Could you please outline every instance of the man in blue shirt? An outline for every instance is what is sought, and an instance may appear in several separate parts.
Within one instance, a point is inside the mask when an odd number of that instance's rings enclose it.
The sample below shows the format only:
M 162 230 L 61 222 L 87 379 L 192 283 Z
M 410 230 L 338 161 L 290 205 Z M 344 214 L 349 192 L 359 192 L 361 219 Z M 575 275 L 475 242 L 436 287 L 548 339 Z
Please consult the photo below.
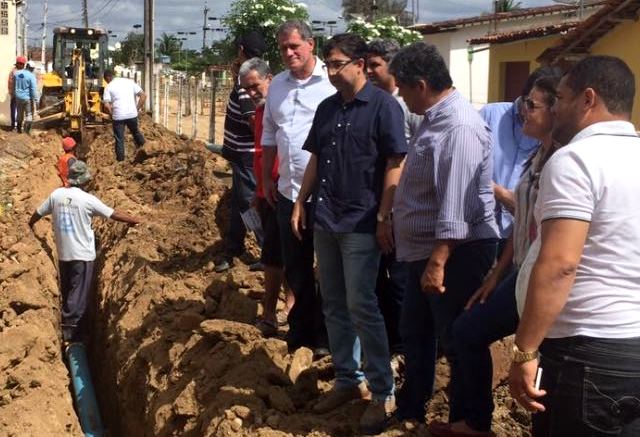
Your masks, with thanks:
M 25 64 L 17 64 L 15 65 L 19 68 L 14 74 L 14 94 L 16 99 L 17 115 L 17 129 L 18 133 L 22 133 L 24 119 L 30 116 L 37 100 L 37 84 L 35 76 L 30 71 L 25 68 Z
M 318 107 L 309 135 L 304 146 L 311 154 L 291 219 L 293 231 L 300 239 L 306 222 L 304 203 L 313 193 L 315 210 L 314 239 L 320 274 L 320 286 L 331 354 L 336 373 L 335 387 L 315 407 L 315 412 L 324 413 L 352 399 L 367 398 L 369 394 L 364 382 L 366 376 L 373 400 L 360 419 L 361 431 L 366 434 L 378 434 L 385 426 L 388 418 L 395 409 L 394 386 L 384 320 L 377 304 L 375 288 L 381 250 L 389 253 L 393 247 L 390 216 L 392 202 L 406 148 L 403 111 L 394 97 L 368 82 L 365 68 L 367 47 L 363 38 L 352 34 L 339 34 L 328 41 L 323 50 L 330 80 L 339 92 L 324 100 Z M 366 359 L 360 371 L 361 347 Z
M 528 77 L 520 97 L 513 102 L 500 102 L 487 104 L 480 110 L 480 114 L 491 130 L 493 149 L 493 171 L 494 193 L 496 200 L 495 216 L 501 239 L 500 249 L 511 234 L 511 227 L 513 222 L 514 202 L 513 191 L 522 174 L 524 164 L 529 157 L 538 148 L 538 141 L 524 135 L 522 131 L 523 125 L 523 105 L 536 80 L 542 76 L 550 74 L 555 67 L 539 67 Z

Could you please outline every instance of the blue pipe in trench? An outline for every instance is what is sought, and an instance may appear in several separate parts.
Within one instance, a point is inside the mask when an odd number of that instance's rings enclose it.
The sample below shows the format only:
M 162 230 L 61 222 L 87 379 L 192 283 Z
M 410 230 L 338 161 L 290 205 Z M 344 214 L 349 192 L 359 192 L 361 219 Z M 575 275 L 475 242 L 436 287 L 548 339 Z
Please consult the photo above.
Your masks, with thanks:
M 85 346 L 81 343 L 71 343 L 66 349 L 66 354 L 71 371 L 73 390 L 81 426 L 84 433 L 85 437 L 102 437 L 104 434 L 104 430 L 101 420 L 99 409 L 94 390 L 89 369 Z

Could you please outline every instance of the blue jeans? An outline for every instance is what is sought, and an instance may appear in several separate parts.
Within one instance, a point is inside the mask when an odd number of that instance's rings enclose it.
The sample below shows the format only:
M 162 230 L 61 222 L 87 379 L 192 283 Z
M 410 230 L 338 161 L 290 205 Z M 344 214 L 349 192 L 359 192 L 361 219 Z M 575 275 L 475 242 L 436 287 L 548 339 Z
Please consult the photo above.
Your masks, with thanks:
M 113 120 L 112 125 L 115 142 L 115 152 L 117 161 L 123 161 L 125 158 L 124 138 L 125 132 L 125 125 L 134 137 L 134 141 L 137 147 L 141 147 L 145 142 L 144 137 L 140 131 L 138 125 L 138 117 L 124 120 Z
M 239 256 L 244 252 L 245 246 L 246 228 L 240 214 L 250 208 L 251 201 L 254 196 L 256 187 L 255 177 L 253 171 L 253 153 L 247 153 L 247 156 L 242 161 L 236 162 L 230 161 L 232 172 L 231 201 L 231 213 L 229 226 L 225 238 L 225 251 L 228 256 Z M 258 242 L 261 246 L 261 238 L 257 235 Z
M 318 258 L 323 306 L 333 364 L 336 372 L 336 389 L 345 388 L 359 384 L 366 376 L 374 398 L 382 400 L 388 399 L 393 393 L 394 385 L 384 320 L 377 304 L 375 288 L 380 258 L 380 253 L 374 233 L 335 233 L 317 229 L 314 233 L 314 244 Z M 363 373 L 360 369 L 361 352 L 364 352 Z
M 627 339 L 604 339 L 581 336 L 554 339 L 545 339 L 540 347 L 541 357 L 540 366 L 543 370 L 541 388 L 547 391 L 547 395 L 540 399 L 547 411 L 532 416 L 533 430 L 533 437 L 555 437 L 566 436 L 595 437 L 616 436 L 625 437 L 640 436 L 640 337 Z
M 489 347 L 491 343 L 514 333 L 519 320 L 515 297 L 515 287 L 517 276 L 517 271 L 512 271 L 498 285 L 484 304 L 477 303 L 470 309 L 462 313 L 455 321 L 453 327 L 453 348 L 459 359 L 456 373 L 452 373 L 451 379 L 458 379 L 465 388 L 460 401 L 463 409 L 462 417 L 469 426 L 478 431 L 489 431 L 491 427 L 492 414 L 494 407 L 492 392 L 492 382 L 493 372 L 492 359 Z
M 376 295 L 378 299 L 380 310 L 384 318 L 387 332 L 389 346 L 391 354 L 403 353 L 402 341 L 399 331 L 400 319 L 402 307 L 402 303 L 408 279 L 408 263 L 397 261 L 395 252 L 388 254 L 382 254 L 381 258 L 376 287 Z
M 286 280 L 295 297 L 295 302 L 288 315 L 289 331 L 287 335 L 287 343 L 290 349 L 296 349 L 302 346 L 311 348 L 320 347 L 326 347 L 327 336 L 322 309 L 320 294 L 316 284 L 313 266 L 314 262 L 313 227 L 311 216 L 311 204 L 305 204 L 307 219 L 307 227 L 302 233 L 303 237 L 301 241 L 293 234 L 290 221 L 293 209 L 293 202 L 278 193 L 277 198 L 276 211 Z
M 401 419 L 413 419 L 423 422 L 425 415 L 425 404 L 433 392 L 438 339 L 442 341 L 444 352 L 452 369 L 452 373 L 456 373 L 459 360 L 452 346 L 452 326 L 454 321 L 462 311 L 469 298 L 481 284 L 484 277 L 494 262 L 496 251 L 496 239 L 474 241 L 462 244 L 455 248 L 445 266 L 445 293 L 437 295 L 423 293 L 420 281 L 428 260 L 410 261 L 407 287 L 403 301 L 400 330 L 405 351 L 405 381 L 398 395 L 399 415 Z M 460 420 L 463 410 L 461 402 L 463 388 L 461 381 L 452 379 L 449 386 L 450 404 L 450 421 Z

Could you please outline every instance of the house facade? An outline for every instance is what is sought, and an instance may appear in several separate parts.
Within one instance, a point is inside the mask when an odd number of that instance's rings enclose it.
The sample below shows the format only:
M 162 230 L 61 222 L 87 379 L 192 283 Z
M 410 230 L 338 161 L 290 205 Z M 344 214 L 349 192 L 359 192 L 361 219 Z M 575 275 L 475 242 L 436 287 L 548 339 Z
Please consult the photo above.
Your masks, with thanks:
M 21 0 L 0 0 L 0 77 L 3 81 L 0 87 L 0 125 L 6 126 L 10 125 L 10 98 L 7 85 L 9 75 L 14 67 L 16 55 L 26 53 L 26 42 L 24 12 L 24 2 Z
M 604 2 L 586 2 L 583 7 L 562 5 L 518 9 L 510 12 L 484 15 L 474 17 L 416 25 L 411 28 L 422 33 L 424 40 L 435 45 L 443 56 L 449 68 L 455 87 L 477 107 L 492 101 L 498 101 L 499 94 L 490 94 L 491 75 L 490 69 L 491 63 L 490 43 L 471 45 L 469 41 L 497 34 L 517 32 L 559 25 L 568 22 L 580 21 L 590 16 L 600 8 Z M 527 69 L 523 63 L 504 65 L 507 76 L 513 77 L 512 82 L 517 83 L 535 67 L 531 64 Z M 554 42 L 548 41 L 549 46 Z

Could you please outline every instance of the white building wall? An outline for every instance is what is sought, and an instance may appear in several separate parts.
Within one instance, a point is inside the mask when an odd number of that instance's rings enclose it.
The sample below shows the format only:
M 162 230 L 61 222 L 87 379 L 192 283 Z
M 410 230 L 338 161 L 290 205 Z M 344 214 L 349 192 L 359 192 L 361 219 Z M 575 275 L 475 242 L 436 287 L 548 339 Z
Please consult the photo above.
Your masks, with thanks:
M 0 0 L 0 125 L 6 126 L 10 125 L 10 97 L 8 91 L 8 78 L 14 66 L 17 52 L 17 36 L 16 27 L 17 7 L 13 1 L 9 0 Z
M 570 20 L 576 20 L 576 17 L 568 18 L 562 14 L 557 14 L 527 18 L 523 18 L 495 23 L 488 23 L 461 28 L 454 31 L 437 33 L 423 36 L 425 41 L 434 44 L 444 57 L 451 74 L 454 86 L 467 98 L 471 101 L 473 105 L 479 108 L 488 102 L 490 50 L 479 50 L 489 45 L 471 47 L 475 50 L 470 68 L 468 57 L 469 39 L 482 37 L 492 33 L 500 33 L 561 23 Z M 585 11 L 585 18 L 593 13 L 598 9 L 590 8 Z

